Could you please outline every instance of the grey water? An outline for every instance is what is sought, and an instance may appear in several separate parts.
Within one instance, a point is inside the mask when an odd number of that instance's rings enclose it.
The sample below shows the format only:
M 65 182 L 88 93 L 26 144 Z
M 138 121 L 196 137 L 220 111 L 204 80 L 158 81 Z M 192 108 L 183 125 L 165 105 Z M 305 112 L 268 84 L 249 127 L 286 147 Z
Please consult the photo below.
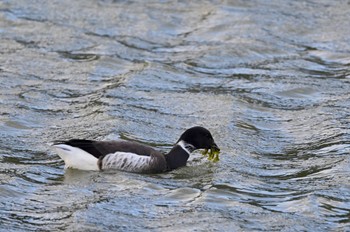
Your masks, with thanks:
M 350 21 L 350 1 L 293 1 L 271 0 L 198 1 L 58 0 L 50 1 L 28 0 L 0 0 L 0 231 L 240 231 L 350 231 Z M 103 172 L 64 170 L 64 164 L 50 146 L 51 141 L 75 138 L 103 140 L 122 139 L 137 141 L 151 145 L 164 152 L 168 151 L 184 130 L 195 125 L 205 126 L 211 131 L 221 151 L 219 162 L 213 163 L 195 151 L 186 167 L 165 174 L 143 175 L 115 171 Z

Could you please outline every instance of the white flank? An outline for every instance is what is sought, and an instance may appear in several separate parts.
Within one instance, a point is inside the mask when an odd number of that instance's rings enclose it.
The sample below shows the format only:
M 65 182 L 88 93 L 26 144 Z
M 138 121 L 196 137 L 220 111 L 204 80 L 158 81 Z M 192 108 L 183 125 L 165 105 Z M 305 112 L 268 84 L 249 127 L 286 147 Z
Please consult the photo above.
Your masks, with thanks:
M 116 153 L 109 154 L 104 157 L 102 161 L 102 169 L 115 169 L 132 172 L 144 172 L 150 169 L 151 163 L 154 159 L 150 156 L 143 156 L 128 152 L 114 152 Z
M 63 159 L 65 163 L 65 168 L 73 168 L 83 170 L 99 170 L 97 162 L 98 162 L 98 159 L 92 155 L 79 148 L 74 147 L 64 144 L 56 144 L 58 145 L 53 145 L 61 159 Z

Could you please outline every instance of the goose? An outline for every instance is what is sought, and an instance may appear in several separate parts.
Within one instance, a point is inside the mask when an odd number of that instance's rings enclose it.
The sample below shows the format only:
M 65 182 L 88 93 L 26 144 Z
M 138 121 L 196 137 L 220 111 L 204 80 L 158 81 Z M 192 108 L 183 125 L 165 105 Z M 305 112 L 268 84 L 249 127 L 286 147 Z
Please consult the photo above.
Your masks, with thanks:
M 99 171 L 111 169 L 137 173 L 159 173 L 173 170 L 185 166 L 190 155 L 194 150 L 201 149 L 209 150 L 218 154 L 220 150 L 216 144 L 210 132 L 205 128 L 200 126 L 196 126 L 186 130 L 180 137 L 168 154 L 164 154 L 147 145 L 132 141 L 126 141 L 122 140 L 114 141 L 99 141 L 80 139 L 73 139 L 66 141 L 57 141 L 52 144 L 59 156 L 65 162 L 65 168 L 70 168 L 84 170 L 92 170 Z

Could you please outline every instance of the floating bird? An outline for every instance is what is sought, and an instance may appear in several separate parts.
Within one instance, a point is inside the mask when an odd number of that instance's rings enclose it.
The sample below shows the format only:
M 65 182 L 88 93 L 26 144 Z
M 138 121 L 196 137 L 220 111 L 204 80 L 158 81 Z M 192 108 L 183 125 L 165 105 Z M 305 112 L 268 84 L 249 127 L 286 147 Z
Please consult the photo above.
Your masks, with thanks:
M 210 150 L 209 158 L 213 160 L 213 153 L 216 157 L 215 160 L 218 160 L 218 155 L 220 150 L 216 144 L 210 132 L 203 127 L 197 126 L 186 130 L 181 136 L 169 153 L 164 154 L 147 145 L 131 141 L 99 141 L 75 139 L 64 141 L 56 141 L 53 145 L 58 154 L 65 163 L 65 168 L 71 168 L 83 170 L 102 170 L 113 169 L 138 173 L 159 173 L 173 170 L 185 166 L 190 155 L 194 150 L 201 149 L 205 149 L 206 154 Z

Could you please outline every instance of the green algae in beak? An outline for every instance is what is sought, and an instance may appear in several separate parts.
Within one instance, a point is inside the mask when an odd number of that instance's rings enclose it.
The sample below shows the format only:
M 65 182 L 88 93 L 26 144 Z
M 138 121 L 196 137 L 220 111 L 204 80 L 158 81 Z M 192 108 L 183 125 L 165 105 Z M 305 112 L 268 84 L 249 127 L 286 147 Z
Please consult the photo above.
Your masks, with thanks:
M 208 160 L 212 161 L 213 162 L 218 162 L 219 160 L 219 156 L 220 150 L 216 145 L 212 147 L 209 149 L 204 149 L 206 150 L 202 151 L 202 155 L 208 155 Z

